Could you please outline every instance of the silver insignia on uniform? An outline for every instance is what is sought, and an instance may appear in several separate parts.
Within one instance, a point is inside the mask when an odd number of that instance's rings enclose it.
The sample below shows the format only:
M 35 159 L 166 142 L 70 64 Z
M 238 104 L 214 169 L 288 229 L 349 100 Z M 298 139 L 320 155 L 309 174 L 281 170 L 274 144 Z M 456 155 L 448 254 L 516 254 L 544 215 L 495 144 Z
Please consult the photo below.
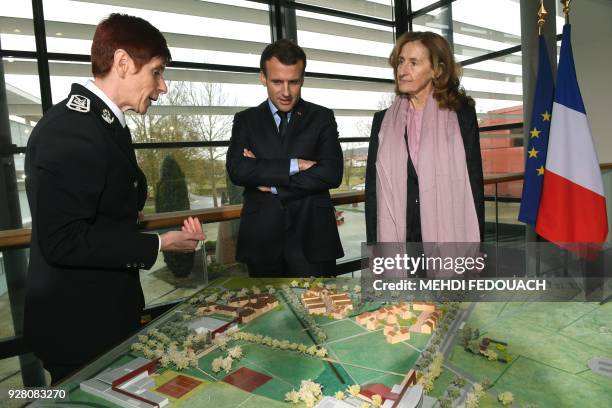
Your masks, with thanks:
M 138 186 L 138 181 L 134 181 L 134 182 L 133 184 L 136 189 Z
M 86 97 L 79 95 L 73 94 L 70 98 L 66 104 L 67 107 L 72 110 L 83 113 L 86 113 L 90 111 L 90 99 Z
M 115 118 L 112 116 L 109 110 L 105 108 L 105 109 L 102 110 L 102 117 L 107 123 L 111 124 L 113 123 Z

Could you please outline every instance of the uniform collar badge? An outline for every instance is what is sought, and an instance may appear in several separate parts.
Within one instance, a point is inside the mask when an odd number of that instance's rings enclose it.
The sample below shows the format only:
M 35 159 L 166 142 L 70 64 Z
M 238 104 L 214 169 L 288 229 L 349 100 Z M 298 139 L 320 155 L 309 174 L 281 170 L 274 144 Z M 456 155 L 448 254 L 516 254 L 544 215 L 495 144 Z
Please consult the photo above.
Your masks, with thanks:
M 90 99 L 86 97 L 79 95 L 74 94 L 70 96 L 70 97 L 66 105 L 69 109 L 82 113 L 86 113 L 90 111 Z
M 104 108 L 101 115 L 102 119 L 105 120 L 108 124 L 112 124 L 114 122 L 115 118 L 113 117 L 108 109 Z

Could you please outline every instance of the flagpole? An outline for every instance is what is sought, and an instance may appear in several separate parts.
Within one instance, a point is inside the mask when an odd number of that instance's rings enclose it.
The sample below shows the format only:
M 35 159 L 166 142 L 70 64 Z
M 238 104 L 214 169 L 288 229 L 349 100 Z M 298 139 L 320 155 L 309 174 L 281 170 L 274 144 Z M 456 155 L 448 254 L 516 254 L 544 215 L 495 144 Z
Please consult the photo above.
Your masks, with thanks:
M 545 23 L 546 15 L 548 14 L 544 7 L 544 0 L 540 0 L 540 7 L 537 13 L 538 19 L 537 21 L 538 25 L 538 35 L 542 35 L 542 30 Z
M 560 0 L 560 2 L 564 5 L 563 10 L 565 17 L 565 24 L 569 24 L 569 20 L 570 6 L 571 0 Z
M 569 24 L 569 20 L 570 4 L 571 0 L 559 0 L 561 1 L 559 2 L 563 4 L 563 10 L 565 17 L 565 24 Z M 567 277 L 569 272 L 569 252 L 564 250 L 563 255 L 564 262 L 563 265 L 563 277 Z
M 525 175 L 518 219 L 535 228 L 540 197 L 543 168 L 545 163 L 550 117 L 550 112 L 552 112 L 553 84 L 548 48 L 544 39 L 544 30 L 552 27 L 554 33 L 554 19 L 551 25 L 545 26 L 547 13 L 544 4 L 545 0 L 540 0 L 539 4 L 536 9 L 531 11 L 528 25 L 532 28 L 525 38 L 534 38 L 537 31 L 538 51 L 534 56 L 537 61 L 537 74 L 535 78 L 534 94 L 525 101 L 525 112 L 529 112 L 524 121 L 529 127 L 529 134 L 525 141 L 526 150 L 525 163 Z M 541 261 L 542 256 L 540 247 L 541 239 L 534 230 L 526 227 L 526 245 L 525 250 L 526 272 L 527 276 L 541 276 Z M 547 0 L 549 8 L 555 6 L 554 0 Z M 538 24 L 532 25 L 534 14 Z M 531 100 L 533 105 L 528 106 Z
M 538 36 L 542 35 L 544 25 L 546 21 L 546 15 L 548 14 L 544 6 L 544 0 L 540 0 L 540 6 L 537 13 L 538 18 L 537 22 L 538 26 Z M 540 243 L 542 242 L 541 238 L 538 234 L 534 234 L 536 235 L 536 247 L 535 272 L 535 276 L 539 278 L 541 271 L 541 254 L 539 242 Z

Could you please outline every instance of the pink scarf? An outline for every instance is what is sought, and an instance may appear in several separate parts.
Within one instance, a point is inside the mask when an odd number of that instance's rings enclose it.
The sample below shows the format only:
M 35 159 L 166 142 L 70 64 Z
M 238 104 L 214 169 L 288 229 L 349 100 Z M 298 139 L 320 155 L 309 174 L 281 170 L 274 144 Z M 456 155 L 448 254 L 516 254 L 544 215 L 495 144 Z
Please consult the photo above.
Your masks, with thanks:
M 416 169 L 419 179 L 419 192 L 421 231 L 423 242 L 480 242 L 479 227 L 468 174 L 464 148 L 456 113 L 450 110 L 439 109 L 435 100 L 431 94 L 427 101 L 423 114 Z M 376 160 L 377 178 L 377 242 L 406 242 L 407 165 L 408 153 L 405 147 L 404 135 L 407 131 L 409 102 L 408 96 L 399 95 L 385 114 L 379 134 L 379 148 Z

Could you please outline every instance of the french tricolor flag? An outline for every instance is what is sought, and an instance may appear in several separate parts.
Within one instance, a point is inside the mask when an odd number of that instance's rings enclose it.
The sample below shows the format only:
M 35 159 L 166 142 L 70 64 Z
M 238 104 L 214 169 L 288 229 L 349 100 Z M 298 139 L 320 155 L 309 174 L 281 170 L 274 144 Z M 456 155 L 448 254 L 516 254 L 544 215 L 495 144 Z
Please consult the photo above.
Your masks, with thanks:
M 584 106 L 577 80 L 570 38 L 571 25 L 565 24 L 563 31 L 555 95 L 552 111 L 552 117 L 541 199 L 537 219 L 536 232 L 547 240 L 558 244 L 579 255 L 590 258 L 606 239 L 608 232 L 606 205 L 600 168 Z

